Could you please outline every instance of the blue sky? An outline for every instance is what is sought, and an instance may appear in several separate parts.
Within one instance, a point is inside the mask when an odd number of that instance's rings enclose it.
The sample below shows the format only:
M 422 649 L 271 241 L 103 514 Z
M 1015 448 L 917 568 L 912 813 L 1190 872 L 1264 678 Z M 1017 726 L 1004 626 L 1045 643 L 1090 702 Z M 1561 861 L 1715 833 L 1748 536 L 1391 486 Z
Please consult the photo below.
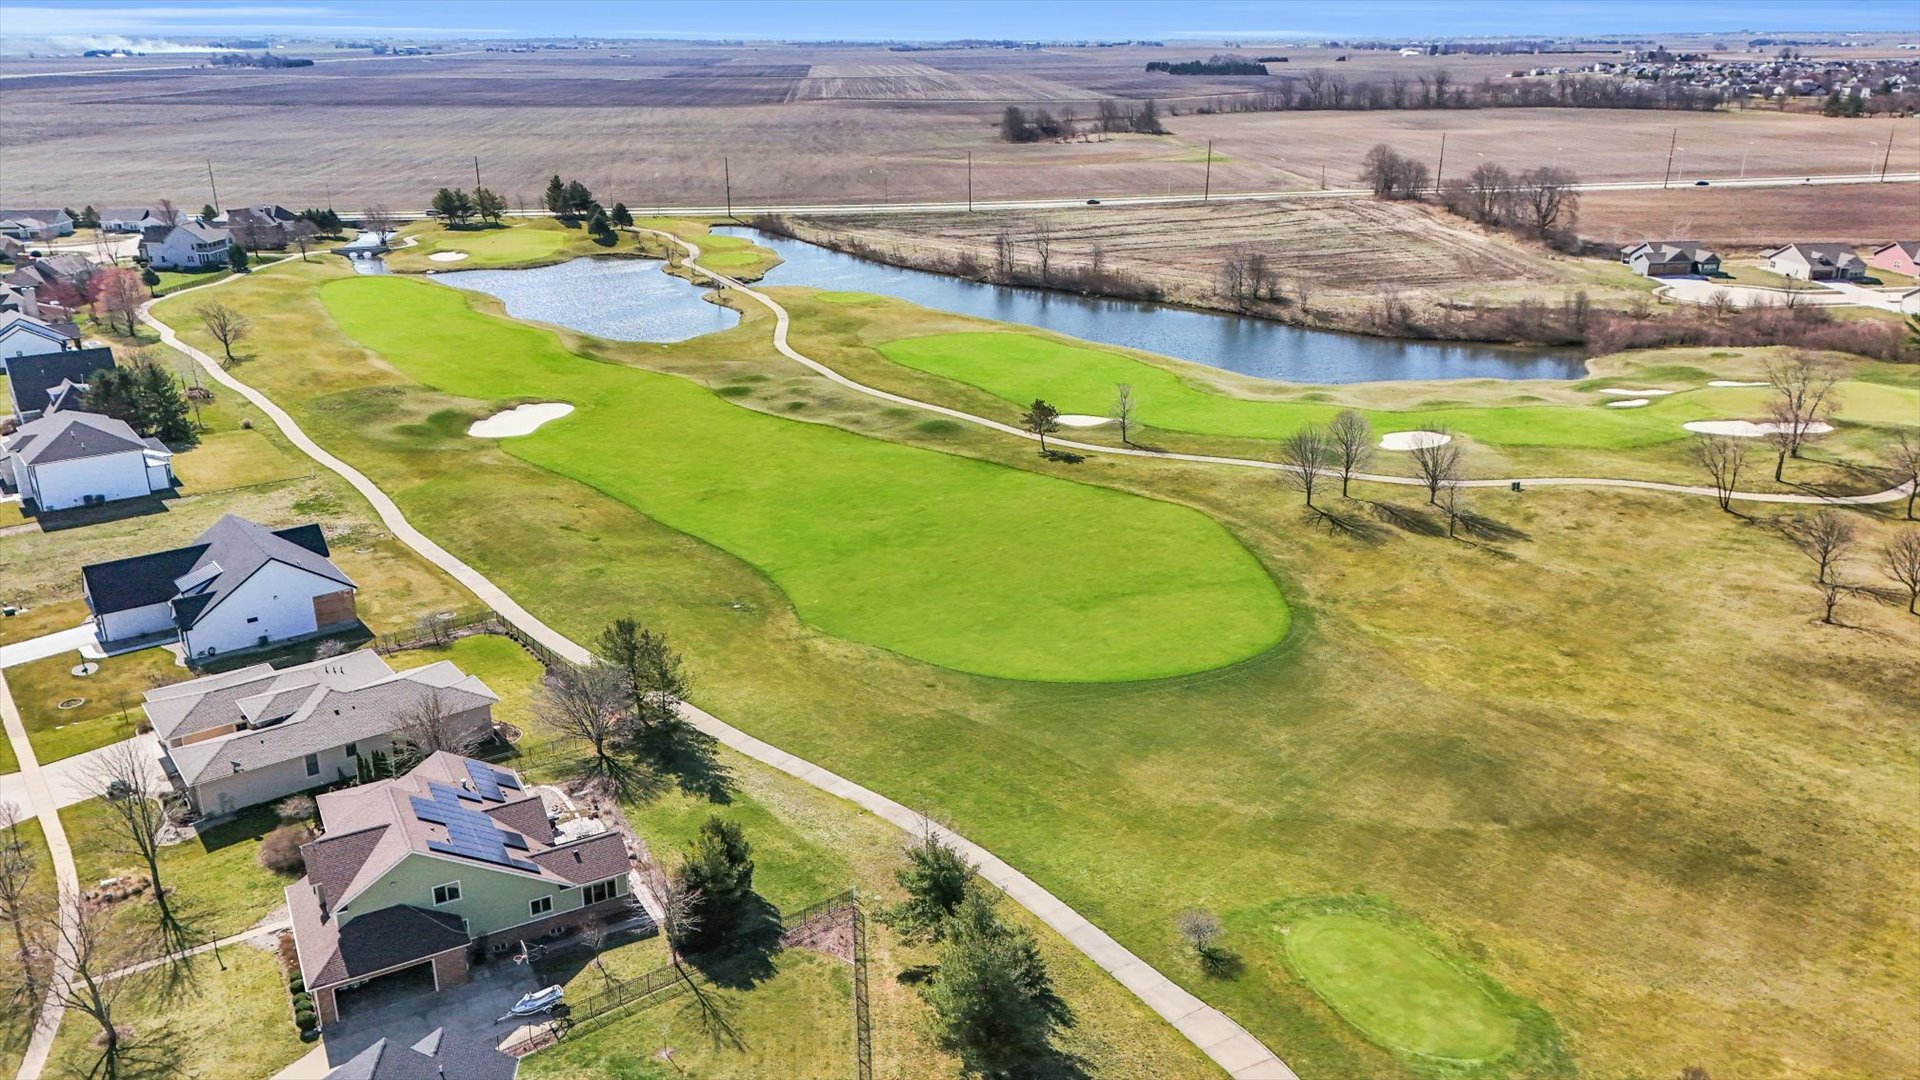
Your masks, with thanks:
M 405 37 L 563 37 L 568 35 L 685 38 L 932 40 L 968 37 L 1028 39 L 1151 38 L 1199 43 L 1229 38 L 1415 37 L 1765 30 L 1885 30 L 1920 27 L 1920 6 L 1908 0 L 1852 0 L 1811 5 L 1801 0 L 1455 0 L 1352 0 L 1348 2 L 1081 2 L 1077 0 L 839 0 L 835 2 L 740 0 L 721 4 L 624 0 L 297 0 L 212 2 L 188 0 L 0 0 L 0 36 L 16 39 L 120 36 L 157 39 L 267 33 Z

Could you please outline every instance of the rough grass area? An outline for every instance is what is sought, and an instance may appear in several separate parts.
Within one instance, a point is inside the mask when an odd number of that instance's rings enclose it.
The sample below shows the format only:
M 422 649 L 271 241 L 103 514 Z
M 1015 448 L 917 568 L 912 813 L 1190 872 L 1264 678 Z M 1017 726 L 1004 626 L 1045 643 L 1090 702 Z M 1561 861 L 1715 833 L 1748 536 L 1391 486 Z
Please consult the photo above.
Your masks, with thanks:
M 17 823 L 17 842 L 25 847 L 33 864 L 24 897 L 24 915 L 36 919 L 53 910 L 57 893 L 55 875 L 40 822 L 32 817 Z M 35 1013 L 21 1006 L 18 999 L 9 997 L 8 1007 L 0 1010 L 0 1074 L 15 1074 L 31 1038 Z M 21 971 L 16 944 L 9 928 L 4 939 L 0 941 L 0 985 L 12 992 L 21 985 Z M 31 962 L 37 986 L 44 988 L 50 985 L 53 972 L 53 954 L 49 949 L 35 951 Z M 9 843 L 9 832 L 0 831 L 0 843 Z M 50 934 L 45 944 L 52 945 Z
M 284 903 L 284 888 L 293 881 L 262 868 L 257 861 L 260 841 L 279 824 L 270 804 L 246 808 L 229 821 L 210 828 L 194 838 L 163 848 L 160 863 L 162 879 L 190 927 L 208 941 L 245 931 Z M 104 879 L 126 875 L 145 876 L 145 866 L 119 837 L 115 818 L 103 800 L 95 798 L 59 811 L 72 848 L 78 877 L 87 888 Z M 145 894 L 120 902 L 114 916 L 117 927 L 145 927 L 152 921 L 152 898 Z
M 142 974 L 139 984 L 124 992 L 114 1014 L 116 1023 L 130 1029 L 136 1046 L 143 1044 L 139 1066 L 119 1074 L 215 1078 L 270 1077 L 312 1048 L 299 1040 L 289 1009 L 287 992 L 274 953 L 248 944 L 222 948 L 219 962 L 210 954 L 197 955 L 171 985 L 162 974 Z M 89 1077 L 100 1053 L 88 1041 L 101 1030 L 89 1017 L 70 1011 L 64 1016 L 52 1050 L 50 1076 Z
M 16 612 L 13 616 L 0 618 L 0 645 L 12 644 L 76 627 L 88 621 L 91 616 L 83 598 L 66 601 L 39 604 Z
M 1557 1021 L 1583 1074 L 1667 1076 L 1692 1063 L 1718 1075 L 1903 1073 L 1912 1059 L 1910 987 L 1920 975 L 1913 949 L 1919 793 L 1907 725 L 1920 620 L 1861 596 L 1842 601 L 1840 627 L 1820 626 L 1809 562 L 1782 540 L 1765 508 L 1737 519 L 1705 500 L 1607 489 L 1474 492 L 1477 529 L 1452 542 L 1412 491 L 1362 485 L 1327 518 L 1303 518 L 1297 494 L 1241 471 L 1097 456 L 1078 464 L 1040 461 L 1028 444 L 856 396 L 771 353 L 767 319 L 669 347 L 606 347 L 594 356 L 747 390 L 738 406 L 1184 503 L 1223 523 L 1298 595 L 1290 644 L 1230 669 L 1160 682 L 1094 685 L 1015 683 L 966 675 L 820 632 L 755 568 L 592 488 L 461 433 L 483 405 L 415 384 L 339 332 L 318 298 L 318 285 L 350 270 L 292 264 L 226 287 L 225 300 L 257 319 L 260 355 L 244 376 L 286 405 L 317 440 L 380 480 L 419 526 L 570 636 L 586 642 L 611 618 L 635 613 L 687 653 L 699 704 L 771 743 L 952 822 L 1277 1049 L 1302 1076 L 1407 1077 L 1412 1067 L 1365 1037 L 1287 970 L 1281 938 L 1260 928 L 1275 899 L 1365 891 L 1408 911 L 1459 955 Z M 797 312 L 796 343 L 935 384 L 858 346 L 875 306 Z M 1245 968 L 1233 981 L 1205 976 L 1172 929 L 1173 915 L 1191 905 L 1218 910 Z M 1750 378 L 1764 351 L 1675 360 L 1693 378 Z M 1897 527 L 1878 511 L 1850 512 L 1873 549 Z M 1865 366 L 1882 385 L 1910 385 L 1911 369 Z M 189 318 L 162 303 L 161 314 L 203 345 Z M 1181 1074 L 1152 1064 L 1106 1070 L 1125 1076 Z M 1648 376 L 1607 362 L 1595 375 Z
M 40 763 L 46 764 L 130 737 L 144 716 L 141 703 L 147 689 L 187 679 L 193 674 L 168 650 L 156 647 L 99 660 L 96 673 L 82 677 L 70 672 L 83 661 L 77 649 L 7 668 L 6 679 Z M 59 703 L 77 698 L 85 700 L 75 708 L 61 709 Z
M 573 402 L 575 414 L 507 444 L 509 453 L 597 488 L 759 566 L 790 595 L 807 620 L 831 632 L 961 670 L 1008 678 L 1095 682 L 1164 677 L 1225 666 L 1265 651 L 1287 631 L 1286 605 L 1265 570 L 1216 523 L 1183 507 L 761 415 L 732 405 L 692 382 L 588 361 L 564 349 L 551 333 L 474 311 L 467 295 L 393 277 L 335 281 L 322 291 L 328 311 L 345 332 L 413 377 L 446 392 L 495 403 L 537 396 Z

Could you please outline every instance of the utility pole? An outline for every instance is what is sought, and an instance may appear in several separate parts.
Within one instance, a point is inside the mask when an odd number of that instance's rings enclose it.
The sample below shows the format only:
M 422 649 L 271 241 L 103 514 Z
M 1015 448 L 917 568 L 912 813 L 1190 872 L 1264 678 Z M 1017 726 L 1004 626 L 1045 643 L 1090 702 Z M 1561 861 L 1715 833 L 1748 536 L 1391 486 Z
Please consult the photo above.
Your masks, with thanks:
M 730 219 L 734 216 L 731 207 L 730 166 L 730 160 L 727 156 L 723 156 L 723 179 L 725 187 L 726 211 L 726 217 Z
M 217 185 L 214 178 L 214 174 L 210 158 L 208 158 L 206 164 L 210 188 L 212 192 L 212 204 L 217 213 L 220 209 Z
M 1437 194 L 1440 190 L 1444 169 L 1445 150 L 1447 133 L 1443 131 L 1441 136 L 1438 162 L 1436 167 L 1434 179 L 1434 190 Z
M 1898 132 L 1897 120 L 1891 129 L 1888 139 L 1883 160 L 1880 182 L 1886 182 L 1890 161 L 1891 149 L 1894 135 Z
M 1210 181 L 1211 165 L 1213 157 L 1213 141 L 1209 140 L 1207 148 L 1204 186 L 1203 191 L 1203 202 L 1210 202 Z
M 967 151 L 967 194 L 968 212 L 973 213 L 973 152 Z
M 473 158 L 475 177 L 475 186 L 477 191 L 481 186 L 481 177 L 479 161 L 477 155 Z
M 1320 187 L 1321 191 L 1326 189 L 1326 167 L 1323 163 L 1321 167 Z
M 1669 152 L 1667 156 L 1666 170 L 1663 180 L 1662 190 L 1667 190 L 1669 186 L 1674 153 L 1677 142 L 1677 126 L 1673 131 L 1670 140 Z

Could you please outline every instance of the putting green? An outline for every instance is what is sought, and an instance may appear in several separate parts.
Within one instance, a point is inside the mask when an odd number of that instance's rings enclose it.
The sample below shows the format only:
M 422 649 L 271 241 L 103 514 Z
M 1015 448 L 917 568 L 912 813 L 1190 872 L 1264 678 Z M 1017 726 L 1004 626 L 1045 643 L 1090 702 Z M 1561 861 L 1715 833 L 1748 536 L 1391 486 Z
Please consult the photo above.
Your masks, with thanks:
M 454 270 L 517 264 L 550 256 L 559 251 L 568 237 L 558 230 L 530 225 L 519 225 L 514 227 L 466 231 L 437 231 L 421 235 L 418 253 L 427 254 L 437 251 L 455 251 L 468 253 L 471 258 L 446 266 Z
M 1262 401 L 1235 397 L 1190 385 L 1172 370 L 1105 349 L 1077 346 L 1022 332 L 964 332 L 898 339 L 876 346 L 892 362 L 971 385 L 1017 405 L 1042 396 L 1063 413 L 1107 414 L 1119 383 L 1133 386 L 1140 423 L 1151 428 L 1215 435 L 1281 439 L 1308 423 L 1327 423 L 1342 406 L 1308 402 Z M 1762 388 L 1705 388 L 1657 398 L 1645 408 L 1608 409 L 1600 396 L 1590 405 L 1447 407 L 1402 411 L 1362 410 L 1377 431 L 1445 427 L 1492 445 L 1582 448 L 1630 448 L 1690 438 L 1681 425 L 1692 420 L 1762 416 L 1769 392 Z M 1920 415 L 1920 391 L 1851 381 L 1842 388 L 1843 418 L 1873 423 L 1905 423 Z
M 502 445 L 516 457 L 583 482 L 680 531 L 710 542 L 760 569 L 782 588 L 805 619 L 828 632 L 960 670 L 1008 678 L 1057 681 L 1122 681 L 1205 671 L 1256 655 L 1284 637 L 1290 618 L 1284 599 L 1260 563 L 1213 519 L 1175 504 L 757 413 L 731 404 L 689 380 L 583 358 L 566 350 L 553 333 L 476 311 L 461 291 L 395 276 L 330 281 L 321 300 L 341 330 L 414 379 L 448 393 L 486 401 L 543 400 L 572 402 L 575 413 Z
M 1294 923 L 1286 937 L 1286 953 L 1300 975 L 1334 1010 L 1377 1043 L 1409 1053 L 1464 1062 L 1489 1062 L 1509 1053 L 1516 1045 L 1517 1023 L 1474 981 L 1409 937 L 1377 921 L 1349 915 L 1321 915 Z

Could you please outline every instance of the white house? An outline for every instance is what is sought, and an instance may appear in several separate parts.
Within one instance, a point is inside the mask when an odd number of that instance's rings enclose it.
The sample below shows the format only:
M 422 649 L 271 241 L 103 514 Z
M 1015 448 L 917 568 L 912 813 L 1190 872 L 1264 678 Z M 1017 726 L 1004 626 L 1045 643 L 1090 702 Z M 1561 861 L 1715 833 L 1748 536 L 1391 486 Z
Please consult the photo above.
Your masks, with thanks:
M 159 210 L 152 208 L 110 208 L 99 212 L 100 227 L 103 231 L 119 233 L 140 233 L 149 228 L 165 225 L 165 220 Z
M 0 234 L 25 241 L 73 234 L 75 225 L 73 219 L 62 209 L 0 209 Z
M 148 637 L 176 636 L 190 661 L 275 645 L 357 625 L 354 583 L 329 561 L 326 540 L 316 523 L 276 531 L 227 514 L 189 546 L 82 567 L 83 584 L 99 640 L 107 646 Z
M 0 476 L 40 511 L 51 511 L 145 496 L 174 486 L 171 451 L 156 439 L 143 439 L 126 422 L 110 416 L 62 409 L 23 424 L 13 435 L 0 438 Z
M 201 814 L 224 814 L 296 793 L 361 777 L 378 754 L 389 756 L 413 724 L 432 723 L 443 739 L 461 745 L 478 745 L 491 731 L 491 708 L 499 699 L 478 677 L 465 674 L 447 660 L 396 674 L 378 654 L 365 650 L 278 670 L 262 664 L 147 691 L 144 703 L 164 770 Z
M 6 361 L 13 357 L 58 352 L 69 347 L 77 342 L 77 331 L 70 333 L 68 328 L 58 327 L 23 311 L 14 311 L 0 314 L 0 373 L 6 370 Z
M 227 265 L 229 248 L 232 244 L 230 233 L 225 229 L 190 220 L 163 231 L 155 228 L 140 244 L 140 254 L 156 269 L 181 270 L 196 270 L 213 269 Z
M 1820 243 L 1816 244 L 1793 244 L 1763 252 L 1769 271 L 1789 277 L 1804 280 L 1855 280 L 1865 276 L 1868 264 L 1850 247 L 1843 244 Z

